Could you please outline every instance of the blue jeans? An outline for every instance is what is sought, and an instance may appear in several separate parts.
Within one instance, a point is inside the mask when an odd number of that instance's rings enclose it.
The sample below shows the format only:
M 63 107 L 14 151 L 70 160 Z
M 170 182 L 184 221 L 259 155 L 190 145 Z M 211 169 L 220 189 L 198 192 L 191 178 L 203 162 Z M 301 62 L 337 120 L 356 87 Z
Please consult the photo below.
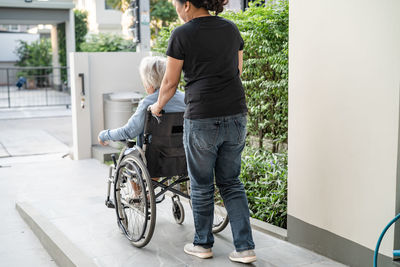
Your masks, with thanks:
M 249 218 L 249 211 L 247 199 L 242 182 L 240 182 L 239 177 L 241 166 L 241 154 L 245 144 L 247 118 L 245 113 L 237 115 L 213 118 L 189 120 L 191 119 L 185 119 L 184 124 L 184 136 L 183 140 L 186 154 L 188 171 L 191 184 L 191 196 L 192 206 L 195 228 L 194 245 L 200 245 L 205 248 L 213 247 L 214 239 L 212 232 L 212 228 L 214 208 L 214 175 L 215 177 L 215 183 L 218 187 L 228 213 L 230 222 L 236 251 L 240 251 L 254 249 L 254 245 Z

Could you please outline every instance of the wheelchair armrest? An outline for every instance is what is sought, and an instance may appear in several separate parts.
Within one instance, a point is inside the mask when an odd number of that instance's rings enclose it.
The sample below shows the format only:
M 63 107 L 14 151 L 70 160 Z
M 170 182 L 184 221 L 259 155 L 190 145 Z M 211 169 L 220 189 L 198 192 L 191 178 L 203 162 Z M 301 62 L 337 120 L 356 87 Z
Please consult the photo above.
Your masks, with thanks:
M 128 140 L 120 140 L 116 141 L 121 143 L 129 148 L 131 148 L 135 146 L 136 144 L 136 140 L 126 139 Z

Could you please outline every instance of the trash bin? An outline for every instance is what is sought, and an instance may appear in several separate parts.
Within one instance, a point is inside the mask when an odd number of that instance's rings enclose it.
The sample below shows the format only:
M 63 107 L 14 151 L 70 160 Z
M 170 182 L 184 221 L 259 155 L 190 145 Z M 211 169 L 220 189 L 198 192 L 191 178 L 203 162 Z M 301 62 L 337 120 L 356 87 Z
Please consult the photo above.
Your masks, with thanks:
M 120 92 L 116 93 L 103 94 L 103 98 L 104 124 L 105 129 L 113 129 L 121 127 L 126 124 L 129 119 L 136 110 L 139 102 L 143 97 L 143 95 L 139 93 L 135 92 Z M 121 147 L 117 142 L 109 142 L 110 146 L 117 148 Z

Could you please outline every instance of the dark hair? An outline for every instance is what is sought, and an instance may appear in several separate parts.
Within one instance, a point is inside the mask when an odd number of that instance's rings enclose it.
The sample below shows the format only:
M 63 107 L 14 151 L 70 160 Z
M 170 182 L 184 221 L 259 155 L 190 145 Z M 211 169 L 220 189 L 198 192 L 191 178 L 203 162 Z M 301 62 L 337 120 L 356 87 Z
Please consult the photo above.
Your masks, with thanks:
M 205 8 L 205 9 L 210 11 L 214 11 L 216 14 L 217 15 L 222 12 L 224 7 L 223 6 L 227 4 L 229 0 L 178 0 L 179 2 L 183 4 L 188 1 L 192 3 L 196 8 Z

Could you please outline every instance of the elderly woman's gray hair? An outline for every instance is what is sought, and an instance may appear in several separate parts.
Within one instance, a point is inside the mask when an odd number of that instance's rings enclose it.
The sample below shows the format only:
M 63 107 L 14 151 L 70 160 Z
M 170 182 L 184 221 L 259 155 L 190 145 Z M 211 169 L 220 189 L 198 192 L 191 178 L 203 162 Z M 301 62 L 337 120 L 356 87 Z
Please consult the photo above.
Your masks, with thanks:
M 142 60 L 139 67 L 140 77 L 141 75 L 142 82 L 145 88 L 153 87 L 155 89 L 159 89 L 161 85 L 162 80 L 164 76 L 166 68 L 166 58 L 159 56 L 150 56 L 142 59 Z

